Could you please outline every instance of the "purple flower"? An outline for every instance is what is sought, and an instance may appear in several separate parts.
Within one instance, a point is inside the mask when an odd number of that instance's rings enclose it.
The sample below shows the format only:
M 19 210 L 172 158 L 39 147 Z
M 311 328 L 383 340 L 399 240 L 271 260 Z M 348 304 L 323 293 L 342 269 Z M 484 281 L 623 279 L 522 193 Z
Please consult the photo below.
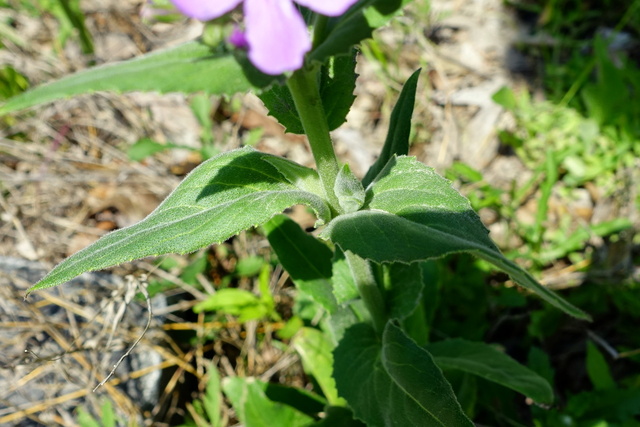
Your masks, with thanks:
M 304 56 L 311 48 L 309 33 L 303 18 L 291 0 L 244 0 L 244 24 L 246 29 L 245 35 L 249 59 L 260 70 L 265 73 L 275 75 L 301 68 L 304 61 Z M 238 6 L 243 0 L 171 0 L 180 12 L 190 17 L 205 21 L 216 18 L 229 12 Z M 308 8 L 317 13 L 328 16 L 339 16 L 358 0 L 294 0 L 299 4 Z

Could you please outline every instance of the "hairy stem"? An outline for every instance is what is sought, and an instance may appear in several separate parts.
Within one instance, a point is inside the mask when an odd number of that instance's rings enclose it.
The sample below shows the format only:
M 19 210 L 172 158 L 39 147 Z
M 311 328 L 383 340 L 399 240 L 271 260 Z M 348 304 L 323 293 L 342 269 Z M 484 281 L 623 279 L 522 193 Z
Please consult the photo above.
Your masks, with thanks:
M 339 167 L 329 132 L 328 124 L 318 86 L 318 74 L 321 66 L 317 65 L 312 67 L 304 68 L 296 71 L 288 80 L 288 87 L 291 93 L 304 130 L 308 138 L 312 153 L 314 157 L 327 200 L 335 211 L 340 208 L 335 194 L 334 187 Z

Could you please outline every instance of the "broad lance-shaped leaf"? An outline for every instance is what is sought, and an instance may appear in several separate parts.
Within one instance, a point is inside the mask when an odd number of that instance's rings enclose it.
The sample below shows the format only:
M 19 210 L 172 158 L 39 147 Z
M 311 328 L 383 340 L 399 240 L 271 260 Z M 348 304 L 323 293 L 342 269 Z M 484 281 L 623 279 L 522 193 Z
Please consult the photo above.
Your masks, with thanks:
M 332 292 L 332 258 L 333 254 L 326 244 L 302 230 L 298 224 L 284 215 L 278 215 L 263 225 L 267 237 L 280 262 L 289 274 L 297 287 L 310 296 L 330 313 L 335 312 L 338 307 L 336 299 Z
M 382 343 L 370 324 L 360 323 L 348 328 L 334 352 L 335 367 L 334 372 L 339 395 L 347 400 L 356 417 L 366 423 L 369 427 L 404 426 L 474 426 L 463 413 L 450 385 L 427 351 L 421 348 L 407 336 L 396 324 L 389 322 L 384 329 Z
M 227 52 L 222 53 L 214 52 L 211 47 L 197 41 L 193 41 L 174 47 L 125 61 L 90 68 L 37 87 L 11 99 L 0 108 L 0 115 L 75 95 L 105 91 L 127 92 L 132 91 L 181 92 L 189 93 L 203 91 L 212 94 L 225 94 L 229 95 L 239 92 L 245 92 L 255 87 L 265 87 L 275 79 L 260 73 L 245 60 Z
M 375 178 L 393 156 L 407 155 L 409 151 L 411 126 L 411 121 L 414 108 L 417 85 L 421 69 L 417 69 L 406 82 L 403 87 L 397 102 L 392 112 L 387 136 L 379 157 L 369 169 L 363 179 L 363 185 L 368 186 Z
M 535 372 L 519 363 L 493 346 L 484 343 L 467 341 L 462 339 L 451 339 L 430 344 L 424 347 L 430 352 L 438 366 L 443 369 L 460 370 L 499 384 L 521 393 L 539 403 L 549 404 L 553 402 L 553 390 L 547 381 Z
M 325 221 L 330 217 L 330 210 L 324 201 L 317 195 L 301 190 L 284 178 L 272 164 L 264 159 L 268 156 L 251 148 L 244 148 L 221 154 L 207 161 L 191 172 L 166 200 L 144 220 L 134 225 L 108 234 L 90 246 L 66 259 L 29 290 L 29 292 L 63 283 L 84 272 L 101 269 L 136 259 L 170 253 L 186 253 L 223 241 L 245 229 L 262 224 L 278 213 L 295 204 L 303 204 L 312 207 L 320 220 Z
M 339 216 L 329 223 L 320 236 L 331 240 L 345 250 L 349 250 L 364 258 L 380 263 L 391 262 L 409 263 L 438 257 L 457 252 L 469 252 L 484 259 L 510 275 L 515 282 L 537 294 L 551 304 L 571 315 L 583 319 L 590 319 L 588 315 L 537 282 L 532 276 L 504 257 L 488 236 L 488 232 L 466 199 L 451 187 L 449 182 L 412 157 L 400 157 L 390 161 L 367 190 L 366 200 L 363 210 Z

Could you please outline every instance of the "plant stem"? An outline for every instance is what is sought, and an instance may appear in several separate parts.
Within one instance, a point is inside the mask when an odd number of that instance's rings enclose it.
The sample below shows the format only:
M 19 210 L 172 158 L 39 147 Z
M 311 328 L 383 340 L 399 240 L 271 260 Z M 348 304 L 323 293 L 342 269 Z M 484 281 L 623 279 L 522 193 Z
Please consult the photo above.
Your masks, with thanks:
M 329 132 L 329 128 L 318 86 L 318 73 L 321 67 L 317 65 L 309 68 L 303 68 L 294 72 L 287 83 L 292 96 L 304 130 L 308 138 L 309 142 L 325 192 L 327 200 L 334 210 L 339 209 L 338 201 L 334 191 L 334 187 L 339 168 Z
M 313 39 L 313 45 L 312 49 L 317 48 L 325 39 L 325 32 L 328 25 L 329 19 L 328 17 L 317 13 L 315 20 L 314 27 L 313 25 L 314 30 Z
M 387 321 L 387 315 L 385 303 L 372 270 L 371 263 L 349 251 L 345 251 L 345 256 L 350 268 L 353 277 L 361 297 L 371 316 L 374 328 L 378 333 L 382 333 Z

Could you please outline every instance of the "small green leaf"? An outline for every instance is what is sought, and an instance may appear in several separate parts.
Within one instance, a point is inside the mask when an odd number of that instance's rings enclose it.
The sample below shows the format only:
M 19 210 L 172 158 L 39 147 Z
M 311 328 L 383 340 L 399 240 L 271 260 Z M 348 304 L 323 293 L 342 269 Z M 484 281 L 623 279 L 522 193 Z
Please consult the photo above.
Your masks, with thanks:
M 353 48 L 351 54 L 331 58 L 321 67 L 320 74 L 319 90 L 330 131 L 336 129 L 346 121 L 346 117 L 355 99 L 354 91 L 357 74 L 355 72 L 355 60 L 356 52 Z M 258 95 L 269 111 L 269 114 L 277 119 L 289 133 L 301 134 L 305 133 L 290 91 L 287 86 L 279 85 L 273 85 L 272 87 Z
M 332 271 L 331 259 L 333 255 L 330 249 L 322 242 L 302 230 L 298 224 L 284 215 L 277 215 L 263 226 L 268 239 L 280 262 L 287 271 L 298 288 L 310 296 L 318 303 L 331 313 L 337 309 L 337 303 L 332 291 L 332 285 L 331 281 Z
M 265 264 L 265 261 L 263 257 L 255 255 L 246 257 L 240 258 L 236 264 L 235 269 L 235 274 L 242 277 L 252 277 L 256 276 L 260 273 L 262 269 Z
M 220 377 L 217 369 L 214 364 L 210 364 L 207 370 L 208 378 L 204 397 L 202 402 L 209 421 L 212 427 L 222 427 L 223 423 L 221 408 L 222 398 Z
M 93 418 L 88 412 L 81 407 L 77 407 L 77 418 L 76 420 L 81 427 L 101 427 L 100 423 Z
M 266 107 L 270 115 L 274 117 L 285 129 L 286 132 L 297 134 L 304 134 L 304 129 L 300 120 L 293 98 L 289 89 L 286 85 L 274 85 L 259 95 L 259 97 Z
M 357 211 L 361 208 L 365 200 L 365 191 L 361 183 L 353 174 L 350 170 L 348 164 L 344 164 L 337 176 L 334 188 L 339 203 L 344 212 L 348 213 Z
M 157 142 L 147 138 L 143 138 L 131 146 L 127 151 L 127 155 L 131 161 L 141 161 L 148 157 L 152 156 L 154 154 L 170 149 L 184 149 L 194 151 L 193 147 L 185 146 L 171 143 L 163 144 Z
M 343 252 L 337 246 L 332 263 L 332 274 L 333 292 L 339 304 L 343 304 L 359 297 L 358 290 L 352 275 L 351 270 Z
M 336 129 L 344 123 L 353 103 L 355 99 L 354 91 L 355 91 L 357 75 L 355 71 L 357 50 L 351 49 L 350 54 L 346 55 L 342 55 L 330 58 L 328 64 L 322 67 L 321 71 L 320 92 L 330 131 Z
M 263 318 L 270 314 L 270 307 L 264 303 L 255 295 L 247 290 L 234 288 L 224 288 L 211 295 L 205 300 L 193 307 L 193 312 L 198 313 L 205 311 L 219 311 L 239 317 L 239 322 Z
M 499 105 L 510 111 L 515 109 L 517 105 L 517 101 L 513 92 L 511 89 L 505 86 L 500 88 L 497 92 L 493 94 L 492 99 L 495 102 Z
M 304 204 L 312 207 L 320 219 L 326 220 L 330 214 L 329 208 L 320 197 L 301 190 L 290 183 L 268 162 L 264 160 L 265 155 L 249 147 L 221 154 L 207 161 L 191 172 L 172 194 L 144 220 L 132 226 L 107 234 L 95 243 L 66 259 L 27 292 L 61 284 L 84 272 L 101 269 L 144 257 L 172 253 L 186 253 L 223 241 L 245 229 L 262 224 L 278 213 L 295 204 Z
M 460 339 L 452 339 L 429 344 L 425 348 L 430 352 L 438 366 L 445 370 L 449 369 L 458 370 L 479 376 L 485 379 L 502 385 L 527 396 L 539 403 L 549 404 L 553 402 L 553 392 L 548 382 L 533 371 L 522 365 L 494 347 L 485 343 L 473 342 Z
M 205 91 L 210 94 L 224 94 L 229 95 L 239 92 L 245 92 L 255 87 L 264 87 L 274 80 L 273 76 L 262 75 L 228 52 L 213 52 L 209 46 L 197 41 L 193 41 L 161 51 L 155 52 L 126 61 L 96 67 L 73 74 L 47 84 L 42 85 L 11 99 L 0 108 L 0 115 L 75 95 L 105 91 L 125 92 L 132 91 L 182 92 L 189 93 L 200 91 Z
M 105 400 L 101 406 L 101 410 L 102 426 L 105 427 L 116 427 L 116 418 L 113 406 L 110 400 Z
M 314 61 L 324 62 L 327 57 L 348 54 L 352 48 L 363 40 L 371 37 L 373 30 L 384 25 L 400 11 L 402 7 L 412 0 L 363 0 L 358 2 L 344 14 L 331 22 L 328 27 L 327 34 L 322 43 L 311 52 L 310 59 Z
M 237 416 L 246 427 L 272 427 L 276 426 L 299 427 L 305 426 L 313 422 L 313 418 L 303 413 L 298 411 L 292 407 L 269 399 L 266 394 L 267 384 L 252 378 L 227 377 L 223 381 L 223 390 L 231 402 Z
M 414 108 L 417 85 L 421 69 L 417 69 L 406 82 L 401 92 L 397 102 L 391 114 L 390 123 L 386 139 L 380 155 L 376 161 L 370 168 L 363 179 L 363 185 L 368 186 L 375 178 L 393 156 L 407 155 L 409 151 L 409 140 L 411 129 L 411 121 Z
M 609 367 L 605 358 L 595 345 L 591 341 L 587 341 L 586 362 L 587 373 L 591 382 L 596 390 L 601 390 L 612 389 L 616 387 L 616 384 L 611 374 Z
M 333 365 L 333 346 L 323 332 L 317 329 L 305 327 L 297 334 L 292 343 L 293 346 L 300 356 L 305 370 L 309 374 L 313 376 L 319 385 L 329 404 L 335 406 L 345 406 L 346 402 L 338 396 L 334 378 L 332 377 Z
M 367 190 L 367 202 L 361 211 L 336 217 L 321 233 L 320 237 L 328 239 L 340 246 L 342 250 L 349 250 L 362 257 L 379 263 L 394 262 L 408 263 L 441 257 L 456 252 L 469 252 L 487 261 L 508 274 L 520 285 L 534 292 L 554 306 L 577 318 L 590 319 L 588 315 L 537 282 L 532 276 L 504 257 L 488 236 L 488 232 L 470 205 L 469 201 L 452 188 L 449 182 L 435 173 L 432 169 L 409 157 L 391 159 Z
M 334 374 L 340 396 L 346 398 L 356 417 L 371 427 L 385 426 L 473 426 L 462 412 L 450 386 L 427 352 L 419 347 L 392 323 L 388 323 L 384 330 L 382 344 L 372 327 L 364 323 L 359 323 L 348 329 L 334 352 L 335 363 Z

